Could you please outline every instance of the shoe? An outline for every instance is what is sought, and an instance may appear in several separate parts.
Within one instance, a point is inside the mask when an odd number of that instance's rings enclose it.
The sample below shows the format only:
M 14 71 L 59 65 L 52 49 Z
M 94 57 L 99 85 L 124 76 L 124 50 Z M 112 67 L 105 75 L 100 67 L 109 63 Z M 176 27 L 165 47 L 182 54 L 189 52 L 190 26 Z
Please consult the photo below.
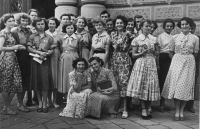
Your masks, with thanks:
M 128 112 L 127 111 L 123 111 L 122 116 L 123 119 L 127 119 L 128 117 Z
M 158 111 L 164 113 L 164 106 L 159 106 L 158 109 Z
M 43 113 L 48 113 L 48 108 L 43 108 Z
M 43 112 L 43 108 L 41 107 L 42 108 L 37 108 L 37 112 Z
M 184 117 L 180 117 L 180 121 L 185 121 L 185 118 Z
M 17 106 L 17 110 L 19 111 L 26 112 L 30 112 L 30 109 L 26 108 L 23 104 L 23 106 L 19 106 L 21 107 Z
M 179 117 L 176 117 L 174 114 L 174 121 L 179 121 Z
M 164 106 L 164 110 L 166 111 L 170 111 L 172 110 L 168 107 Z
M 6 115 L 16 115 L 19 114 L 15 111 L 10 110 L 12 109 L 6 110 L 8 109 L 3 109 L 1 112 L 1 114 Z
M 60 107 L 58 104 L 53 104 L 56 109 Z
M 149 119 L 148 116 L 149 115 L 145 116 L 142 115 L 142 119 L 147 120 Z M 142 110 L 145 109 L 146 111 L 146 108 L 142 108 Z
M 192 113 L 195 113 L 195 109 L 193 108 L 187 108 L 187 112 L 188 111 Z

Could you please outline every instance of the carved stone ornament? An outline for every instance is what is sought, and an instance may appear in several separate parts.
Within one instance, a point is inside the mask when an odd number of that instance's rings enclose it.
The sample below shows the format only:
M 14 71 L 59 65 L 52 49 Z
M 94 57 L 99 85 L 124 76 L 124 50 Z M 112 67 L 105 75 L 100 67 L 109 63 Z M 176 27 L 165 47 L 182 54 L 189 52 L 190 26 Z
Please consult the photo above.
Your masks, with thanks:
M 130 3 L 128 2 L 133 0 L 131 0 L 106 0 L 106 5 L 128 5 Z
M 58 5 L 77 5 L 78 4 L 78 0 L 55 0 L 55 4 Z
M 10 13 L 17 13 L 22 11 L 22 0 L 10 0 Z
M 105 6 L 98 4 L 100 5 L 96 4 L 85 4 L 87 5 L 83 5 L 81 8 L 81 16 L 83 16 L 89 18 L 95 18 L 100 15 L 101 12 L 105 10 L 106 10 Z
M 199 19 L 200 21 L 200 2 L 199 4 L 197 3 L 195 4 L 187 4 L 186 7 L 186 16 L 191 18 L 194 19 Z
M 146 19 L 151 19 L 151 17 L 152 7 L 132 7 L 128 8 L 109 8 L 108 11 L 113 18 L 114 18 L 118 15 L 122 15 L 128 17 L 128 18 L 132 18 L 136 15 L 141 15 Z
M 181 4 L 177 5 L 172 5 L 168 6 L 170 5 L 164 6 L 155 6 L 154 9 L 154 19 L 157 20 L 163 20 L 167 18 L 175 19 L 179 19 L 183 17 L 184 15 L 184 11 L 183 13 L 184 9 L 184 5 L 180 5 Z
M 166 3 L 169 1 L 167 0 L 132 0 L 132 5 L 142 5 L 149 4 L 162 3 Z

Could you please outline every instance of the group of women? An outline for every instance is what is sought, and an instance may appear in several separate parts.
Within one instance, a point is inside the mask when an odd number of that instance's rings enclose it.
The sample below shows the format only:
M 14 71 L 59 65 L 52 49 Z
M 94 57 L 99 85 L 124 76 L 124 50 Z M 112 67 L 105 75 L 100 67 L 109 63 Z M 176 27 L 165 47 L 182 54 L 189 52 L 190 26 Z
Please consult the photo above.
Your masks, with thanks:
M 67 100 L 66 108 L 58 115 L 67 117 L 82 118 L 86 116 L 91 116 L 99 118 L 104 114 L 109 114 L 115 118 L 118 112 L 122 112 L 122 118 L 128 118 L 128 109 L 131 109 L 132 103 L 132 97 L 140 100 L 142 112 L 142 118 L 146 120 L 152 118 L 151 111 L 151 102 L 160 100 L 161 98 L 159 109 L 163 111 L 165 106 L 165 99 L 174 99 L 176 110 L 174 120 L 184 120 L 183 110 L 187 101 L 194 99 L 195 71 L 195 57 L 199 50 L 199 41 L 198 37 L 190 33 L 190 31 L 194 24 L 192 19 L 185 17 L 181 19 L 177 26 L 183 31 L 175 36 L 170 35 L 176 24 L 170 19 L 166 19 L 163 24 L 164 32 L 157 37 L 152 36 L 153 22 L 149 20 L 142 20 L 140 24 L 141 33 L 134 33 L 135 21 L 131 18 L 127 20 L 125 16 L 118 16 L 113 20 L 109 19 L 105 22 L 100 18 L 93 19 L 91 24 L 96 30 L 96 34 L 91 34 L 87 25 L 87 19 L 81 16 L 77 17 L 74 23 L 70 21 L 62 26 L 62 33 L 55 30 L 60 25 L 56 18 L 45 19 L 23 13 L 16 20 L 12 14 L 5 14 L 1 19 L 0 46 L 0 89 L 2 92 L 4 103 L 2 114 L 17 114 L 16 111 L 11 110 L 10 105 L 15 93 L 17 93 L 18 101 L 18 110 L 27 112 L 30 111 L 23 103 L 24 93 L 30 90 L 36 91 L 39 104 L 37 112 L 47 113 L 49 104 L 47 101 L 51 102 L 51 97 L 53 92 L 53 104 L 57 109 L 59 106 L 56 101 L 58 92 L 65 94 Z M 14 28 L 15 20 L 18 21 L 18 26 Z M 33 11 L 34 14 L 38 12 Z

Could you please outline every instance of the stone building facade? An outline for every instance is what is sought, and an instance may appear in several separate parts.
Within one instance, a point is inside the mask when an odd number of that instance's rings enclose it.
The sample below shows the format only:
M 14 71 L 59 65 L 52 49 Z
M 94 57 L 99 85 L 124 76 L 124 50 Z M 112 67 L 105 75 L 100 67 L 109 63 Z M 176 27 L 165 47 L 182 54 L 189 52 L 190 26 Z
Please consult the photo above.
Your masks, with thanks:
M 88 18 L 94 18 L 98 16 L 103 10 L 108 10 L 108 12 L 112 15 L 110 16 L 114 18 L 118 15 L 123 15 L 127 17 L 133 17 L 138 14 L 142 15 L 146 18 L 157 21 L 159 27 L 156 31 L 157 35 L 163 31 L 161 26 L 164 19 L 169 18 L 171 18 L 177 22 L 179 19 L 185 16 L 189 17 L 195 20 L 195 22 L 197 26 L 195 34 L 199 36 L 200 36 L 200 0 L 46 0 L 46 3 L 50 2 L 54 2 L 56 4 L 56 8 L 51 9 L 55 9 L 55 13 L 51 15 L 55 15 L 55 17 L 59 19 L 60 15 L 64 13 L 72 13 L 76 15 L 80 15 L 84 16 Z M 40 2 L 43 1 L 43 4 L 45 0 L 0 0 L 0 5 L 5 5 L 0 7 L 0 16 L 5 13 L 9 12 L 13 13 L 20 12 L 26 12 L 31 8 L 36 8 L 37 4 L 33 6 L 32 7 L 32 3 L 36 1 Z M 195 98 L 198 99 L 200 82 L 200 78 L 198 78 L 197 87 L 195 90 L 196 94 Z M 179 32 L 180 31 L 176 28 L 174 32 L 175 33 Z

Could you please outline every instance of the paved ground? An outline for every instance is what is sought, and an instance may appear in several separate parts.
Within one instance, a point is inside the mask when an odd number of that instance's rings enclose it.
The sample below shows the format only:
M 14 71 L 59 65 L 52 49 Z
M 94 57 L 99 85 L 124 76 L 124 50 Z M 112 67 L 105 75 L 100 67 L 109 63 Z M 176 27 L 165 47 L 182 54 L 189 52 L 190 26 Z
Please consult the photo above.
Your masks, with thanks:
M 59 117 L 59 115 L 58 115 L 62 110 L 64 106 L 64 104 L 62 108 L 58 109 L 50 108 L 50 112 L 46 114 L 42 113 L 37 113 L 36 110 L 36 106 L 31 107 L 31 111 L 30 113 L 26 113 L 18 112 L 19 114 L 15 116 L 1 115 L 0 116 L 0 129 L 199 129 L 199 101 L 195 101 L 195 105 L 196 113 L 191 114 L 193 113 L 185 112 L 186 121 L 182 121 L 174 122 L 173 120 L 174 110 L 174 106 L 173 101 L 167 101 L 167 105 L 171 105 L 172 111 L 162 113 L 155 111 L 154 110 L 152 114 L 154 119 L 150 120 L 143 120 L 140 115 L 140 111 L 138 111 L 130 112 L 129 117 L 128 119 L 122 119 L 119 117 L 117 118 L 105 117 L 101 119 L 88 118 L 82 119 L 76 119 L 63 117 Z M 13 100 L 12 107 L 14 109 L 16 109 L 16 99 Z M 1 94 L 0 95 L 0 104 L 1 110 L 3 104 Z M 154 107 L 158 105 L 158 103 L 153 103 Z

